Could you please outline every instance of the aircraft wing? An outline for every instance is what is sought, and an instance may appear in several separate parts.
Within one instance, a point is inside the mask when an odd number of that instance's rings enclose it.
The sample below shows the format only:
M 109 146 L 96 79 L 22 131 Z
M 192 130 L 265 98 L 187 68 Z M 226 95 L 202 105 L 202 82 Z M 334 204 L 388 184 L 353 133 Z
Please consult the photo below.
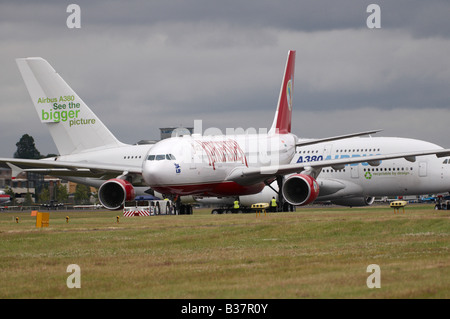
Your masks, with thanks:
M 382 131 L 380 128 L 379 130 L 375 130 L 349 134 L 337 136 L 318 139 L 313 139 L 301 141 L 296 143 L 296 146 L 305 146 L 310 145 L 327 142 L 344 139 L 366 135 L 370 135 Z
M 268 180 L 278 175 L 284 175 L 303 172 L 316 178 L 322 168 L 331 167 L 334 169 L 341 169 L 348 164 L 363 163 L 367 162 L 370 166 L 378 166 L 384 160 L 403 158 L 411 162 L 415 162 L 417 156 L 434 155 L 438 157 L 443 157 L 450 156 L 450 149 L 441 149 L 437 150 L 409 152 L 382 155 L 366 156 L 338 159 L 334 159 L 314 162 L 300 163 L 295 163 L 280 165 L 275 165 L 263 167 L 247 167 L 237 168 L 231 172 L 227 178 L 227 180 L 236 182 L 242 185 L 247 185 Z
M 0 158 L 0 163 L 7 164 L 13 171 L 13 177 L 17 176 L 19 172 L 26 171 L 61 176 L 93 176 L 113 174 L 117 176 L 121 174 L 142 174 L 142 166 L 127 166 L 94 162 L 76 162 L 52 160 L 38 160 L 28 159 L 6 158 Z

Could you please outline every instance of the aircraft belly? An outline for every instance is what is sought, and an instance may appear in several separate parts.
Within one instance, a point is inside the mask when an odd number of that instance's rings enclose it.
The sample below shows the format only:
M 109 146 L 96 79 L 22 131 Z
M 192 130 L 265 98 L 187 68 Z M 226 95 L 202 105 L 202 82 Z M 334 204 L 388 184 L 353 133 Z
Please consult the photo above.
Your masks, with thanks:
M 170 174 L 166 174 L 164 179 L 150 185 L 155 191 L 165 194 L 190 195 L 217 196 L 231 196 L 255 194 L 261 191 L 266 184 L 260 183 L 244 186 L 232 181 L 225 181 L 231 167 L 236 165 L 217 163 L 213 166 L 209 165 L 198 166 L 194 169 L 181 165 Z
M 443 178 L 443 173 L 428 172 L 427 176 L 419 176 L 415 169 L 414 170 L 392 171 L 371 171 L 361 172 L 358 179 L 353 178 L 349 175 L 340 177 L 327 178 L 323 175 L 318 180 L 320 189 L 319 198 L 321 200 L 335 197 L 359 194 L 363 196 L 390 196 L 413 195 L 421 195 L 431 193 L 441 192 L 447 183 L 449 191 L 450 189 L 450 179 Z M 345 187 L 340 186 L 345 184 Z
M 264 189 L 265 185 L 264 183 L 257 184 L 245 186 L 238 184 L 234 182 L 229 181 L 227 182 L 215 182 L 211 183 L 191 184 L 165 185 L 158 185 L 152 187 L 154 190 L 163 194 L 190 195 L 215 196 L 233 196 L 248 195 L 255 194 L 260 192 Z
M 432 176 L 425 177 L 413 176 L 386 176 L 374 177 L 369 181 L 365 181 L 364 188 L 366 194 L 372 196 L 390 196 L 413 195 L 420 195 L 442 191 L 442 186 L 440 180 Z

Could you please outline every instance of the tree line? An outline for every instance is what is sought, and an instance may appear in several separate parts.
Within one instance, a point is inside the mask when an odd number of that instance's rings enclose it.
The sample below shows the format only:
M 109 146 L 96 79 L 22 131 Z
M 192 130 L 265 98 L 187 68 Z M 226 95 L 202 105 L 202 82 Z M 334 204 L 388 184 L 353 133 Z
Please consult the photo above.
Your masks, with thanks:
M 13 156 L 14 158 L 29 159 L 39 159 L 58 156 L 56 154 L 50 154 L 43 156 L 37 149 L 35 143 L 34 138 L 28 134 L 24 134 L 16 144 L 17 149 Z M 58 185 L 53 188 L 53 192 L 51 195 L 51 191 L 48 185 L 44 185 L 38 190 L 36 188 L 36 203 L 47 203 L 52 199 L 58 202 L 64 203 L 68 201 L 69 195 L 67 188 L 63 185 Z M 91 194 L 90 187 L 82 184 L 77 184 L 74 196 L 74 200 L 76 204 L 85 204 L 89 202 Z M 23 205 L 28 206 L 33 204 L 31 193 L 27 192 Z M 16 202 L 15 195 L 13 191 L 10 187 L 6 187 L 4 192 L 10 195 L 14 205 Z

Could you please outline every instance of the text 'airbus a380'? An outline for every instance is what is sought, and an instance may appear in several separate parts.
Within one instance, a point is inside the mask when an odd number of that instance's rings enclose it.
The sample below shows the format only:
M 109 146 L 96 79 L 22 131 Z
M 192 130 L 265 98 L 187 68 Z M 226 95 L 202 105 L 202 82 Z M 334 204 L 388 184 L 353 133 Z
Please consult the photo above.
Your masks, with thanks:
M 210 136 L 195 135 L 169 138 L 152 145 L 129 145 L 120 143 L 81 99 L 43 58 L 17 59 L 17 63 L 41 122 L 47 125 L 61 156 L 42 160 L 31 160 L 8 158 L 0 159 L 12 168 L 13 172 L 30 171 L 70 178 L 83 178 L 84 182 L 98 185 L 100 204 L 109 209 L 120 209 L 125 201 L 134 199 L 135 195 L 150 189 L 173 199 L 186 195 L 217 196 L 244 196 L 260 193 L 267 185 L 277 180 L 280 198 L 294 205 L 305 205 L 316 200 L 319 195 L 326 196 L 330 191 L 342 188 L 334 175 L 330 175 L 327 170 L 339 170 L 348 165 L 363 163 L 367 169 L 372 169 L 389 160 L 400 159 L 415 163 L 417 157 L 431 155 L 435 158 L 450 155 L 450 150 L 418 144 L 414 147 L 386 147 L 378 146 L 376 151 L 365 151 L 366 147 L 359 147 L 359 156 L 332 156 L 331 149 L 321 149 L 322 153 L 306 153 L 301 160 L 293 160 L 299 150 L 311 150 L 312 145 L 326 147 L 327 143 L 338 140 L 345 155 L 353 146 L 345 146 L 349 138 L 374 133 L 378 131 L 364 132 L 316 140 L 301 140 L 291 133 L 292 101 L 294 84 L 295 51 L 289 51 L 274 119 L 268 133 Z M 320 175 L 327 175 L 327 184 L 317 181 Z

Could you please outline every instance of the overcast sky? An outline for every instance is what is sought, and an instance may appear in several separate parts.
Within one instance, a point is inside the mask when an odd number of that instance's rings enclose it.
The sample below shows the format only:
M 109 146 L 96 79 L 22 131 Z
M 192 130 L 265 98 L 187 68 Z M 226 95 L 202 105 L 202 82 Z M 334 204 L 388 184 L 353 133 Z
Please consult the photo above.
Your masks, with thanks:
M 216 127 L 224 131 L 227 127 L 266 128 L 272 124 L 288 50 L 297 50 L 293 104 L 293 132 L 302 137 L 323 137 L 373 129 L 385 129 L 376 136 L 397 136 L 423 139 L 450 149 L 450 1 L 381 0 L 235 1 L 187 0 L 171 1 L 0 1 L 0 157 L 12 157 L 21 136 L 26 133 L 34 137 L 38 150 L 43 154 L 58 152 L 46 128 L 39 120 L 15 62 L 15 58 L 37 56 L 44 57 L 122 142 L 134 143 L 142 139 L 159 139 L 159 128 L 166 126 L 193 126 L 194 120 L 203 119 L 203 128 Z M 81 6 L 81 29 L 69 29 L 66 24 L 67 7 L 71 2 Z M 367 7 L 372 2 L 381 7 L 381 29 L 369 29 L 366 24 Z

